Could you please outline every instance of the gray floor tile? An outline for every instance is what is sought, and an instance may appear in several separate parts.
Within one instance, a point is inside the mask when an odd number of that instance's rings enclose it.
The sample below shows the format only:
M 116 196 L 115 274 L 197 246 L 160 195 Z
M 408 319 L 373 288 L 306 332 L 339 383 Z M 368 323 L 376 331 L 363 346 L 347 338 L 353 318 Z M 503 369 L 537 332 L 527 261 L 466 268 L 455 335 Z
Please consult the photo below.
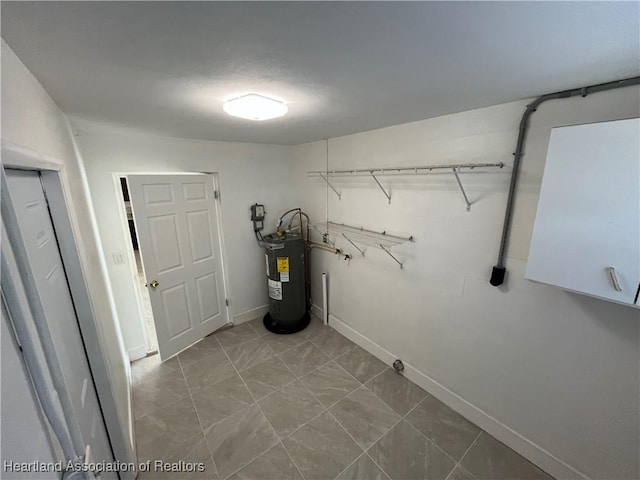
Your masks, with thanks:
M 165 463 L 171 464 L 182 461 L 188 463 L 201 463 L 205 469 L 201 470 L 175 472 L 167 471 L 170 468 L 158 469 L 155 468 L 154 462 L 151 462 L 151 470 L 146 472 L 139 473 L 138 480 L 214 480 L 218 479 L 217 472 L 206 441 L 202 432 L 198 432 L 194 437 L 190 438 L 172 450 L 167 457 L 160 459 Z
M 195 363 L 183 367 L 183 371 L 189 388 L 192 394 L 203 388 L 207 387 L 234 376 L 236 372 L 224 352 L 216 352 Z
M 408 423 L 403 420 L 369 449 L 368 453 L 372 458 L 392 480 L 444 480 L 457 463 L 425 438 Z
M 226 380 L 219 382 L 212 386 L 204 388 L 193 394 L 193 399 L 198 416 L 203 429 L 205 429 L 223 420 L 240 409 L 254 403 L 253 397 L 238 374 L 234 376 Z
M 284 446 L 306 480 L 322 480 L 333 479 L 362 453 L 362 449 L 355 443 L 347 433 L 329 414 L 325 412 L 295 432 L 283 441 Z
M 282 335 L 271 333 L 262 337 L 265 341 L 277 354 L 281 354 L 292 348 L 297 346 L 307 341 L 304 336 L 303 337 L 299 331 L 299 333 L 287 335 Z
M 315 319 L 310 329 L 290 336 L 282 336 L 260 331 L 260 325 L 241 325 L 226 335 L 224 350 L 216 337 L 209 337 L 164 363 L 156 355 L 134 362 L 132 366 L 136 443 L 140 461 L 201 462 L 206 466 L 205 472 L 140 472 L 140 480 L 222 480 L 232 475 L 233 480 L 284 479 L 316 480 L 381 480 L 441 479 L 454 480 L 553 480 L 546 473 L 471 423 L 417 386 Z
M 331 358 L 335 359 L 337 357 L 346 353 L 357 346 L 356 344 L 342 335 L 332 328 L 327 328 L 324 332 L 312 338 L 311 342 L 316 346 L 324 353 Z
M 229 480 L 304 480 L 282 446 L 278 444 L 243 468 L 231 476 Z
M 336 480 L 389 480 L 389 477 L 364 453 L 358 460 L 338 476 Z
M 331 413 L 361 446 L 365 449 L 369 447 L 397 423 L 401 417 L 392 409 L 365 387 L 360 387 L 330 409 Z
M 412 408 L 424 399 L 428 395 L 425 391 L 401 375 L 390 369 L 388 369 L 366 384 L 369 389 L 394 409 L 399 415 L 404 415 L 409 412 Z
M 473 442 L 481 430 L 476 426 L 454 411 L 433 396 L 429 395 L 406 417 L 408 421 L 428 438 L 458 461 Z
M 311 391 L 325 407 L 329 407 L 346 396 L 361 385 L 359 382 L 334 362 L 333 361 L 326 364 L 301 378 L 301 380 Z
M 132 384 L 135 384 L 144 379 L 146 379 L 152 376 L 163 375 L 175 371 L 180 371 L 180 365 L 176 356 L 162 363 L 158 354 L 155 354 L 135 361 L 131 363 Z
M 163 460 L 172 456 L 174 451 L 180 447 L 186 440 L 193 437 L 197 432 L 201 430 L 191 398 L 187 397 L 169 406 L 145 416 L 135 422 L 137 451 L 139 461 L 156 460 Z
M 184 377 L 180 369 L 157 374 L 147 375 L 133 386 L 133 395 L 134 417 L 138 419 L 152 412 L 170 405 L 181 399 L 189 396 L 189 391 Z
M 244 323 L 222 331 L 214 335 L 220 344 L 225 350 L 257 337 L 257 335 L 253 329 L 248 324 Z
M 263 339 L 255 338 L 225 350 L 234 366 L 240 371 L 249 368 L 272 358 L 276 355 Z
M 463 466 L 458 465 L 449 476 L 446 480 L 478 480 L 474 476 L 462 467 Z
M 485 432 L 483 432 L 463 459 L 460 464 L 479 480 L 507 479 L 512 480 L 549 480 L 553 478 L 512 450 Z
M 326 331 L 329 327 L 324 325 L 323 320 L 318 317 L 314 315 L 311 315 L 311 320 L 309 324 L 303 331 L 298 333 L 306 340 L 311 340 L 316 336 Z
M 206 358 L 211 355 L 222 350 L 222 349 L 215 336 L 216 335 L 209 335 L 179 354 L 178 357 L 180 364 L 184 367 Z
M 240 373 L 254 397 L 258 400 L 288 384 L 297 379 L 294 375 L 279 358 L 273 358 L 267 361 L 243 371 Z
M 323 365 L 329 361 L 330 359 L 316 347 L 312 344 L 307 342 L 289 350 L 283 354 L 280 357 L 288 367 L 292 370 L 294 374 L 300 377 Z
M 356 345 L 353 349 L 336 359 L 336 362 L 361 382 L 365 383 L 383 371 L 387 366 L 375 357 Z
M 246 322 L 255 332 L 259 337 L 269 334 L 270 332 L 264 327 L 263 316 L 261 316 L 257 318 L 249 321 L 250 322 Z
M 278 391 L 266 397 L 259 402 L 260 406 L 278 435 L 283 438 L 323 411 L 324 407 L 320 404 L 304 385 L 297 381 L 284 387 Z
M 225 478 L 250 462 L 275 445 L 280 441 L 256 403 L 240 410 L 207 430 L 206 437 L 220 477 Z

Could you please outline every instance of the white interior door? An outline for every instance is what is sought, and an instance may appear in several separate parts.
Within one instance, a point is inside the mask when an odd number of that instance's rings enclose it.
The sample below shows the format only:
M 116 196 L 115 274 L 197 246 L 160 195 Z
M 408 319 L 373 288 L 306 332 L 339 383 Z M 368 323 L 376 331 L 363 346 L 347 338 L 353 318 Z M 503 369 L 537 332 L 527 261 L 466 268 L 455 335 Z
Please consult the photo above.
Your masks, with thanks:
M 163 361 L 229 322 L 228 318 L 218 225 L 217 208 L 214 192 L 213 175 L 128 175 L 129 191 L 141 256 L 151 303 L 157 334 L 160 357 Z
M 38 296 L 46 316 L 47 326 L 54 344 L 56 357 L 62 371 L 65 385 L 58 385 L 57 388 L 67 388 L 74 416 L 84 444 L 83 448 L 89 453 L 88 461 L 103 462 L 113 462 L 113 456 L 87 357 L 60 253 L 39 174 L 35 171 L 13 170 L 6 170 L 8 185 L 13 205 L 16 211 L 20 233 L 26 249 L 30 271 L 36 284 Z M 115 473 L 105 473 L 102 478 L 117 478 Z

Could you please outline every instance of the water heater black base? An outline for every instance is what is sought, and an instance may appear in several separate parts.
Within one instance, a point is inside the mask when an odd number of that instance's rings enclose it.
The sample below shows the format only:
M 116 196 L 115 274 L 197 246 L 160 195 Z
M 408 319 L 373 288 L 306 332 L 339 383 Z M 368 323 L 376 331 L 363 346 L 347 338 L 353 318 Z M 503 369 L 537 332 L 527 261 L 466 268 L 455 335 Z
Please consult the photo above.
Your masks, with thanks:
M 263 319 L 263 323 L 266 329 L 273 333 L 280 334 L 291 334 L 296 333 L 305 329 L 309 325 L 311 317 L 309 312 L 306 312 L 305 315 L 291 325 L 283 326 L 278 324 L 277 320 L 273 320 L 269 313 L 266 314 Z

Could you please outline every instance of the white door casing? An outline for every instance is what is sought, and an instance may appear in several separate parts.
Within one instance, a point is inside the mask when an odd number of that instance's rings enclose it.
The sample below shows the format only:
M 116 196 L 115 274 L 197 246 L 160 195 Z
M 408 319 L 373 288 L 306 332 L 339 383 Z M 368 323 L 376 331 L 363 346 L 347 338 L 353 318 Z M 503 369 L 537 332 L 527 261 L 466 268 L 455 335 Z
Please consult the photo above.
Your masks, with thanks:
M 225 285 L 218 222 L 218 207 L 214 193 L 214 179 L 211 174 L 196 175 L 131 175 L 127 177 L 130 198 L 143 266 L 157 333 L 160 358 L 165 360 L 229 322 L 228 312 L 225 302 Z M 157 288 L 152 286 L 154 281 L 158 282 Z
M 113 462 L 113 456 L 80 329 L 51 218 L 49 212 L 40 177 L 39 172 L 24 170 L 6 170 L 8 187 L 16 214 L 20 233 L 27 253 L 30 272 L 37 288 L 37 294 L 45 315 L 49 332 L 55 348 L 55 354 L 64 378 L 64 384 L 56 387 L 67 389 L 76 425 L 82 438 L 84 450 L 91 452 L 89 460 L 95 462 Z M 105 473 L 102 478 L 116 478 L 115 473 Z

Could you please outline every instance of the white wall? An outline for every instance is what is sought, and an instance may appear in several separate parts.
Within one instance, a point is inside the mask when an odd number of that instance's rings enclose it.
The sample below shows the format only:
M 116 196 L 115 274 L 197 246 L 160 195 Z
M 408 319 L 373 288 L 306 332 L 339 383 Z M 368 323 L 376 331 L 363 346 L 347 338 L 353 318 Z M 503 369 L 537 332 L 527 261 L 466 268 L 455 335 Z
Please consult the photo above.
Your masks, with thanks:
M 149 135 L 141 133 L 121 131 L 87 122 L 74 122 L 85 164 L 112 286 L 127 350 L 131 353 L 139 351 L 144 342 L 141 318 L 135 292 L 136 287 L 131 270 L 131 257 L 123 264 L 114 264 L 113 253 L 125 253 L 131 249 L 129 235 L 117 210 L 122 198 L 114 179 L 114 173 L 204 172 L 217 172 L 220 186 L 223 234 L 226 254 L 231 313 L 235 316 L 254 309 L 259 309 L 267 304 L 263 253 L 256 243 L 249 215 L 249 206 L 256 202 L 264 204 L 268 215 L 266 221 L 267 231 L 276 220 L 280 212 L 292 207 L 290 160 L 290 147 L 222 142 L 198 141 Z
M 2 121 L 0 135 L 3 141 L 35 152 L 40 156 L 53 158 L 63 163 L 62 180 L 85 276 L 87 281 L 98 332 L 103 347 L 122 430 L 129 436 L 126 447 L 133 459 L 132 426 L 130 380 L 130 372 L 122 339 L 116 319 L 98 239 L 95 234 L 93 218 L 81 162 L 77 158 L 66 118 L 42 87 L 6 43 L 2 40 L 1 52 L 2 66 L 2 82 L 1 103 Z
M 638 479 L 640 407 L 639 402 L 639 311 L 523 280 L 550 130 L 555 126 L 640 116 L 639 89 L 635 87 L 543 104 L 534 115 L 525 150 L 508 253 L 506 285 L 496 289 L 487 282 L 497 255 L 510 172 L 461 176 L 473 205 L 468 214 L 452 176 L 413 177 L 402 181 L 380 177 L 393 193 L 391 206 L 372 180 L 336 179 L 336 188 L 343 193 L 340 201 L 318 178 L 306 178 L 306 171 L 326 168 L 325 141 L 306 144 L 294 148 L 296 179 L 302 206 L 317 222 L 325 219 L 327 200 L 330 220 L 416 237 L 415 243 L 402 245 L 394 250 L 405 263 L 403 271 L 381 250 L 368 248 L 364 260 L 344 241 L 337 244 L 356 254 L 350 265 L 325 252 L 314 251 L 312 260 L 314 304 L 321 305 L 320 272 L 330 273 L 330 314 L 346 329 L 371 341 L 370 349 L 403 359 L 433 391 L 558 477 L 583 475 L 596 479 Z M 525 102 L 516 102 L 329 140 L 329 169 L 381 166 L 503 161 L 510 163 Z

